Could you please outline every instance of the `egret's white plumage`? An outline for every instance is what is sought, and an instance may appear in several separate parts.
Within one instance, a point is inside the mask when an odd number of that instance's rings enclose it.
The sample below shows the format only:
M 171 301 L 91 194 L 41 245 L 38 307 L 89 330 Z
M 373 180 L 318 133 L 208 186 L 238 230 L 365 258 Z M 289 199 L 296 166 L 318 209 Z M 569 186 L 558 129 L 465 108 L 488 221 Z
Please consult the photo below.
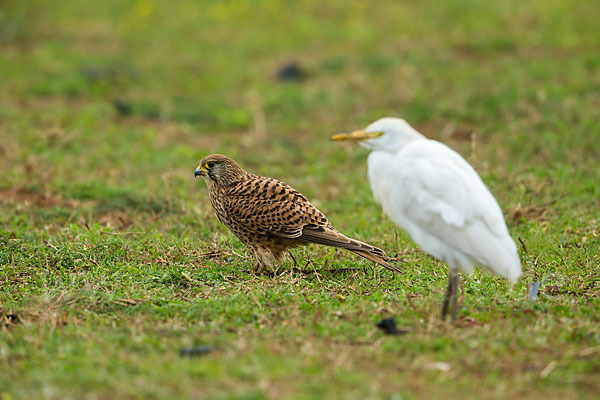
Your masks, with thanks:
M 397 118 L 382 118 L 369 125 L 364 131 L 335 135 L 334 140 L 360 141 L 361 145 L 371 150 L 368 160 L 368 175 L 374 198 L 393 221 L 407 232 L 422 250 L 449 264 L 451 279 L 443 312 L 445 316 L 449 293 L 456 290 L 456 283 L 452 289 L 452 276 L 459 272 L 470 274 L 476 265 L 516 283 L 522 272 L 516 246 L 509 234 L 500 207 L 475 170 L 456 152 L 440 142 L 428 139 L 410 126 L 405 120 Z

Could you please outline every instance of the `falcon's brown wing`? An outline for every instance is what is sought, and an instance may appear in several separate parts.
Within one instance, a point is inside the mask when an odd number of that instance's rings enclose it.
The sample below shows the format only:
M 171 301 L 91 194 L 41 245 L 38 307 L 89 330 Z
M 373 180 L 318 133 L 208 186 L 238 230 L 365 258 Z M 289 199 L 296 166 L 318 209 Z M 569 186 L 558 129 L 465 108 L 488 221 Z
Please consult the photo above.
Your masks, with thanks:
M 272 178 L 262 177 L 248 174 L 248 178 L 229 188 L 223 200 L 223 205 L 227 213 L 232 216 L 250 232 L 261 234 L 269 233 L 278 236 L 291 239 L 300 239 L 304 227 L 308 225 L 327 227 L 332 228 L 324 214 L 311 204 L 305 196 L 285 183 Z
M 242 225 L 246 231 L 256 234 L 266 234 L 307 243 L 313 243 L 342 248 L 352 251 L 356 254 L 382 265 L 391 270 L 400 271 L 384 261 L 385 254 L 382 250 L 362 242 L 347 237 L 335 229 L 329 222 L 323 213 L 311 204 L 305 196 L 285 183 L 272 178 L 262 177 L 249 174 L 246 179 L 231 187 L 224 198 L 223 205 L 227 213 L 235 218 L 238 224 Z

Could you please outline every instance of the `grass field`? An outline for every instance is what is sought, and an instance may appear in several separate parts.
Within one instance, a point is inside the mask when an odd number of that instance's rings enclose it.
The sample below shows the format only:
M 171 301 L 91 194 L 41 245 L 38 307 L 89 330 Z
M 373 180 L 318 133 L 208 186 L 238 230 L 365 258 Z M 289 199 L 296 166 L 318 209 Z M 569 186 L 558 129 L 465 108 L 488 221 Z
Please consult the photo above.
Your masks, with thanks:
M 465 398 L 594 399 L 600 395 L 600 29 L 600 9 L 595 3 L 551 0 L 489 2 L 485 1 L 355 2 L 280 1 L 162 2 L 155 0 L 84 2 L 69 0 L 57 2 L 4 0 L 0 4 L 0 400 L 37 398 L 380 399 Z M 523 261 L 523 278 L 516 286 L 478 271 L 462 280 L 460 319 L 454 327 L 438 320 L 447 278 L 446 266 L 420 251 L 408 236 L 382 215 L 367 186 L 365 149 L 328 142 L 330 134 L 360 128 L 385 115 L 404 117 L 423 133 L 456 149 L 476 168 L 500 204 Z M 228 154 L 251 172 L 281 178 L 308 196 L 341 232 L 379 246 L 400 259 L 404 273 L 394 275 L 343 251 L 315 246 L 293 251 L 299 268 L 283 263 L 274 277 L 253 275 L 251 255 L 214 216 L 203 181 L 192 178 L 198 160 L 212 151 Z M 301 81 L 279 82 L 276 71 L 293 61 L 306 71 Z M 392 314 L 406 335 L 386 337 L 374 324 Z M 179 349 L 210 345 L 208 355 L 182 356 Z M 527 285 L 540 281 L 538 301 L 527 300 Z

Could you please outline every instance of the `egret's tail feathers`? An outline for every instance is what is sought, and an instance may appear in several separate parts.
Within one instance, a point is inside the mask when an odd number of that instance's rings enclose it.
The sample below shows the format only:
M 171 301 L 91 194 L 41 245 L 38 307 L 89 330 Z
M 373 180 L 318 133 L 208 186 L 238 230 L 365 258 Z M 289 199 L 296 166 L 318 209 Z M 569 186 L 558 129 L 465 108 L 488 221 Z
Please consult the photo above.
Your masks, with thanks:
M 494 269 L 497 274 L 504 277 L 514 284 L 518 281 L 522 273 L 521 263 L 515 243 L 510 237 L 507 237 L 503 247 L 499 249 L 498 254 L 496 257 L 496 265 Z
M 506 271 L 504 275 L 509 281 L 513 284 L 517 283 L 522 273 L 521 265 L 517 255 L 516 260 L 516 262 L 509 266 Z
M 495 262 L 477 263 L 480 265 L 486 270 L 493 274 L 504 277 L 508 280 L 514 285 L 519 279 L 522 273 L 521 265 L 516 249 L 514 254 L 502 254 Z

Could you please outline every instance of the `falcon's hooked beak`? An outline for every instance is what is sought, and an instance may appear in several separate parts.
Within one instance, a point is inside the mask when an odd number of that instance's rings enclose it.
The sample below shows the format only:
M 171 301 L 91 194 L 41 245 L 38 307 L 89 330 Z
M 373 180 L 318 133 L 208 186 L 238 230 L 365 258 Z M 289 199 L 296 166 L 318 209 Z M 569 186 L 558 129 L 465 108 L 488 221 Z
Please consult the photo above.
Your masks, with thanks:
M 343 141 L 360 142 L 381 137 L 385 133 L 382 131 L 369 132 L 362 130 L 357 130 L 359 131 L 354 131 L 350 133 L 342 133 L 334 135 L 330 139 L 333 141 Z
M 199 165 L 195 170 L 194 173 L 194 177 L 202 176 L 206 176 L 208 171 L 207 170 L 203 168 Z

